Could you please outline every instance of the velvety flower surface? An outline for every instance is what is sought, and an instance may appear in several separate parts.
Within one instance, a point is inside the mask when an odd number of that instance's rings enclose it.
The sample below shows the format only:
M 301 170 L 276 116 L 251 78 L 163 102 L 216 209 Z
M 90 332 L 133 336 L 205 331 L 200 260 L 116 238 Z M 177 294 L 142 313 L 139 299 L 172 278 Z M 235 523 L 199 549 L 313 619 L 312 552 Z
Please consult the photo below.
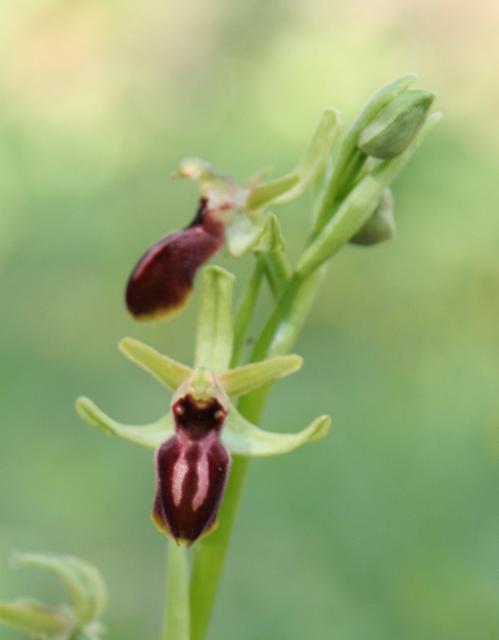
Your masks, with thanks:
M 217 213 L 209 209 L 207 198 L 201 198 L 196 216 L 190 225 L 183 230 L 172 234 L 162 239 L 147 250 L 135 266 L 129 278 L 126 290 L 126 306 L 135 318 L 144 319 L 168 315 L 182 308 L 192 292 L 194 278 L 197 270 L 224 245 L 224 222 L 217 217 Z
M 153 508 L 153 519 L 159 529 L 171 535 L 177 540 L 190 544 L 213 526 L 224 493 L 231 462 L 229 453 L 218 437 L 227 415 L 227 408 L 217 398 L 201 399 L 188 394 L 174 401 L 172 412 L 176 433 L 159 447 L 156 456 L 156 468 L 157 490 Z

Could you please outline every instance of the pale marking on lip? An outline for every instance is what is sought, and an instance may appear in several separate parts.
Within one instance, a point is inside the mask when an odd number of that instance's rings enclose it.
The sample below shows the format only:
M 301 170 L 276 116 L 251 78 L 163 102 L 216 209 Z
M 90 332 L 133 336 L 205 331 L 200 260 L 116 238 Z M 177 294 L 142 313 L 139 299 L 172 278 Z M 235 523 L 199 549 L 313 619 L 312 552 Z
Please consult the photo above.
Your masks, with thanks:
M 182 451 L 172 470 L 172 482 L 171 491 L 174 504 L 177 508 L 182 500 L 183 494 L 182 490 L 184 479 L 188 471 L 188 465 L 185 459 L 184 451 Z
M 206 499 L 208 493 L 209 477 L 209 471 L 207 451 L 202 451 L 199 459 L 196 465 L 197 477 L 197 489 L 192 504 L 193 512 L 200 508 Z

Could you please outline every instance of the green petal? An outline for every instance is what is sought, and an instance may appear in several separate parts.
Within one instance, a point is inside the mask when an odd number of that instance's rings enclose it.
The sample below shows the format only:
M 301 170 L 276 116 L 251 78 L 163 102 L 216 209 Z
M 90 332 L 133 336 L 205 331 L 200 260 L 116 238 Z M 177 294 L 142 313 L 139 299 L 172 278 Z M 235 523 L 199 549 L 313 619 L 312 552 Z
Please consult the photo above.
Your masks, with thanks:
M 222 440 L 232 454 L 246 456 L 268 456 L 277 455 L 289 452 L 308 442 L 316 441 L 322 438 L 328 433 L 331 421 L 330 416 L 321 416 L 317 418 L 303 430 L 295 434 L 283 434 L 264 431 L 248 421 L 239 413 L 235 407 L 231 406 L 225 427 L 222 433 Z
M 218 378 L 224 387 L 229 396 L 244 395 L 274 380 L 291 374 L 299 370 L 303 363 L 303 359 L 297 355 L 288 355 L 268 359 L 225 371 L 219 374 Z
M 106 432 L 106 433 L 116 435 L 129 441 L 142 446 L 155 449 L 159 446 L 169 437 L 173 434 L 172 420 L 170 414 L 155 422 L 144 426 L 124 425 L 114 420 L 102 411 L 89 399 L 83 397 L 79 397 L 76 403 L 76 409 L 81 418 L 91 425 Z
M 151 347 L 139 341 L 132 338 L 126 337 L 121 340 L 118 346 L 122 353 L 130 360 L 153 375 L 159 381 L 171 389 L 176 389 L 192 375 L 192 369 L 160 353 Z
M 206 368 L 214 372 L 226 369 L 229 365 L 231 358 L 233 342 L 233 327 L 232 306 L 234 282 L 234 276 L 220 267 L 212 266 L 203 270 L 201 285 L 201 301 L 198 319 L 196 340 L 195 363 L 195 368 Z
M 252 189 L 248 197 L 246 205 L 248 210 L 255 210 L 260 209 L 275 201 L 279 197 L 293 189 L 300 181 L 300 175 L 298 171 L 294 171 L 290 173 L 278 178 L 257 186 Z
M 73 601 L 76 618 L 79 626 L 84 626 L 98 619 L 107 604 L 107 590 L 103 579 L 99 571 L 92 565 L 78 558 L 71 556 L 62 556 L 50 554 L 40 554 L 27 553 L 15 555 L 16 564 L 35 567 L 50 570 L 57 574 L 70 594 Z

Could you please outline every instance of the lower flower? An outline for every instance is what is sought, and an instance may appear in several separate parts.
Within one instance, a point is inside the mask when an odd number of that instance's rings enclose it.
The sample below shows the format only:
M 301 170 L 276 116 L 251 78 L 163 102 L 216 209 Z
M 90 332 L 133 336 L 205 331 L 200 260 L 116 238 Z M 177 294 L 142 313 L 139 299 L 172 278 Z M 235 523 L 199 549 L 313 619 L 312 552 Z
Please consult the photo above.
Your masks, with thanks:
M 227 408 L 216 398 L 205 400 L 188 395 L 175 401 L 172 407 L 173 416 L 177 433 L 160 446 L 156 455 L 156 470 L 157 488 L 153 509 L 153 520 L 159 529 L 175 538 L 177 542 L 189 545 L 196 541 L 201 535 L 210 531 L 216 523 L 216 518 L 223 496 L 231 464 L 230 455 L 219 439 L 219 434 L 227 415 Z

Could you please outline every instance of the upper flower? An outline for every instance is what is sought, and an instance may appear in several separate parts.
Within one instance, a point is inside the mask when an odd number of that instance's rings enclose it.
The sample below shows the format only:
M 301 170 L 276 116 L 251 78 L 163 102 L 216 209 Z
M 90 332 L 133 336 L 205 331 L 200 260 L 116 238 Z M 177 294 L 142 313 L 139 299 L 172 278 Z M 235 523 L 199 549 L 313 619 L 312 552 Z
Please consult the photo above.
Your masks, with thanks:
M 246 186 L 240 186 L 230 177 L 222 174 L 200 159 L 187 159 L 181 163 L 174 177 L 184 177 L 198 182 L 200 186 L 200 198 L 197 211 L 193 220 L 186 228 L 165 237 L 150 247 L 139 260 L 133 269 L 126 287 L 126 306 L 133 316 L 139 319 L 149 319 L 172 314 L 183 306 L 192 292 L 194 278 L 197 270 L 226 244 L 229 251 L 233 256 L 239 256 L 249 251 L 282 251 L 285 246 L 276 217 L 267 211 L 269 205 L 282 205 L 300 196 L 323 170 L 338 130 L 338 119 L 335 111 L 328 109 L 324 113 L 303 160 L 295 170 L 280 178 L 261 184 L 262 172 Z

